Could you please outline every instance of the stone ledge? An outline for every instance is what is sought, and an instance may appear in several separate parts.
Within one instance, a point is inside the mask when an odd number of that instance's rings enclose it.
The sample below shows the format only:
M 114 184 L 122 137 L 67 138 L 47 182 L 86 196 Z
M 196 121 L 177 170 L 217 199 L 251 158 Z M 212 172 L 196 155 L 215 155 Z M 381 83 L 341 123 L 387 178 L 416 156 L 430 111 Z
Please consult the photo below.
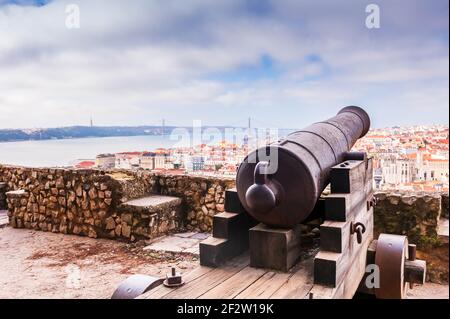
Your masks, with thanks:
M 149 196 L 139 198 L 131 200 L 121 204 L 120 207 L 125 207 L 129 206 L 131 208 L 148 210 L 149 211 L 154 211 L 161 207 L 172 207 L 180 205 L 182 201 L 180 198 L 176 197 L 153 194 Z
M 28 196 L 28 192 L 27 192 L 24 190 L 17 190 L 15 191 L 10 191 L 5 193 L 8 198 L 8 196 L 13 197 L 24 197 Z
M 168 233 L 177 231 L 184 226 L 185 217 L 181 206 L 182 202 L 180 198 L 158 195 L 150 195 L 123 203 L 118 206 L 116 212 L 106 220 L 106 228 L 110 230 L 110 234 L 114 237 L 114 235 L 129 238 L 133 241 L 137 239 L 149 239 L 168 234 Z

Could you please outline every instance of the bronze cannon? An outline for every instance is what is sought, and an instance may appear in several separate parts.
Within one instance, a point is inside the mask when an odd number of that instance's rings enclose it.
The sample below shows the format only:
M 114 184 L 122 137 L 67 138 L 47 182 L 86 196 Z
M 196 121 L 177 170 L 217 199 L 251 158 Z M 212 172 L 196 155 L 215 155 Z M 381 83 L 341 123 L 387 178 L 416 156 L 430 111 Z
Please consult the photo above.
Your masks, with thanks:
M 368 132 L 370 125 L 370 119 L 368 115 L 362 108 L 355 106 L 349 106 L 344 108 L 335 116 L 327 120 L 316 123 L 289 135 L 284 139 L 256 150 L 248 155 L 241 164 L 237 172 L 236 185 L 239 198 L 246 211 L 257 220 L 271 226 L 289 228 L 305 220 L 313 210 L 320 195 L 329 182 L 329 176 L 331 168 L 356 155 L 349 152 L 357 140 L 362 137 Z M 265 160 L 268 153 L 269 160 Z M 276 167 L 271 169 L 271 165 Z
M 162 285 L 149 292 L 148 298 L 254 298 L 345 299 L 352 298 L 358 293 L 384 298 L 405 298 L 407 289 L 425 282 L 426 262 L 416 258 L 416 248 L 404 235 L 382 234 L 375 240 L 374 222 L 373 171 L 373 159 L 364 153 L 349 152 L 357 140 L 369 131 L 370 120 L 366 112 L 359 107 L 349 106 L 341 110 L 335 117 L 315 124 L 291 134 L 284 139 L 250 153 L 239 167 L 236 184 L 238 189 L 226 189 L 224 201 L 224 211 L 214 215 L 212 222 L 212 236 L 199 243 L 200 267 L 186 277 L 186 284 L 175 270 L 166 279 L 179 280 L 173 285 Z M 155 278 L 143 278 L 137 284 L 134 279 L 119 287 L 119 297 L 129 297 L 131 293 L 144 291 L 155 282 Z M 325 194 L 322 190 L 330 184 L 330 191 Z

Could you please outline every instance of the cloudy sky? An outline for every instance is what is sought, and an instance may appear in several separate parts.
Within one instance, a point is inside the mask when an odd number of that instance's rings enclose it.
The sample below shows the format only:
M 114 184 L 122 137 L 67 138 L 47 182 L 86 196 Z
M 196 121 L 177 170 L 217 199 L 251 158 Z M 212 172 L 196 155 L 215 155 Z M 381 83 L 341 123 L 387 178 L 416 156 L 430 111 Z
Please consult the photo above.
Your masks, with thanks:
M 333 115 L 344 105 L 360 105 L 368 110 L 376 127 L 413 124 L 448 123 L 449 85 L 449 42 L 448 0 L 400 0 L 343 1 L 327 0 L 180 0 L 174 1 L 124 0 L 0 0 L 0 128 L 48 127 L 87 124 L 92 116 L 96 125 L 155 125 L 166 117 L 168 125 L 190 125 L 195 118 L 207 125 L 246 125 L 246 118 L 252 116 L 255 126 L 296 128 Z M 366 5 L 376 3 L 380 9 L 380 29 L 366 28 Z M 67 29 L 67 4 L 78 4 L 80 11 L 80 29 Z

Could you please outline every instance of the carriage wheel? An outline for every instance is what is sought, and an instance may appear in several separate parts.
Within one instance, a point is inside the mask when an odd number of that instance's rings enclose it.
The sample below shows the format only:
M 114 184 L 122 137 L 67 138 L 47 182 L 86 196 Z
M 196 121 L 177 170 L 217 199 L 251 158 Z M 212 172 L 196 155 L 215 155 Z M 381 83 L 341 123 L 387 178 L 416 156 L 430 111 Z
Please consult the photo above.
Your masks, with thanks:
M 379 267 L 380 281 L 380 287 L 375 289 L 375 294 L 377 298 L 384 299 L 403 299 L 406 295 L 407 286 L 405 280 L 405 275 L 404 271 L 405 267 L 405 261 L 408 257 L 408 240 L 406 236 L 387 234 L 380 234 L 377 244 L 375 256 L 375 264 Z

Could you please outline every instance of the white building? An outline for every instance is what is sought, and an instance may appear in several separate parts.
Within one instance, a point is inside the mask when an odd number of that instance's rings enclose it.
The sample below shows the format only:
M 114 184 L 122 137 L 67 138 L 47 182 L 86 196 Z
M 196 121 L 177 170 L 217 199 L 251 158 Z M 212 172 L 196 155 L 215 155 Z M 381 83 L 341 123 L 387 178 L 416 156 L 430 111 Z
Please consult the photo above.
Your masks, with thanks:
M 409 183 L 415 180 L 416 174 L 416 166 L 415 160 L 407 158 L 400 158 L 392 156 L 393 157 L 381 158 L 381 165 L 382 174 L 381 185 L 397 185 L 403 183 Z
M 449 162 L 448 158 L 444 158 L 443 156 L 429 156 L 421 154 L 418 160 L 418 165 L 417 174 L 418 180 L 425 181 L 437 181 L 445 183 L 449 181 Z
M 187 156 L 185 163 L 185 167 L 188 172 L 192 172 L 199 171 L 203 170 L 205 161 L 204 157 L 200 156 L 189 156 L 188 158 Z
M 115 167 L 115 160 L 116 162 L 115 154 L 101 154 L 96 156 L 95 165 L 98 168 L 106 169 L 110 169 Z
M 115 157 L 115 168 L 120 169 L 138 169 L 140 166 L 140 161 L 141 153 L 139 152 L 126 152 L 122 153 L 117 153 Z
M 169 154 L 165 152 L 144 152 L 140 157 L 140 167 L 143 169 L 149 170 L 160 169 L 173 169 L 174 165 L 170 158 Z

